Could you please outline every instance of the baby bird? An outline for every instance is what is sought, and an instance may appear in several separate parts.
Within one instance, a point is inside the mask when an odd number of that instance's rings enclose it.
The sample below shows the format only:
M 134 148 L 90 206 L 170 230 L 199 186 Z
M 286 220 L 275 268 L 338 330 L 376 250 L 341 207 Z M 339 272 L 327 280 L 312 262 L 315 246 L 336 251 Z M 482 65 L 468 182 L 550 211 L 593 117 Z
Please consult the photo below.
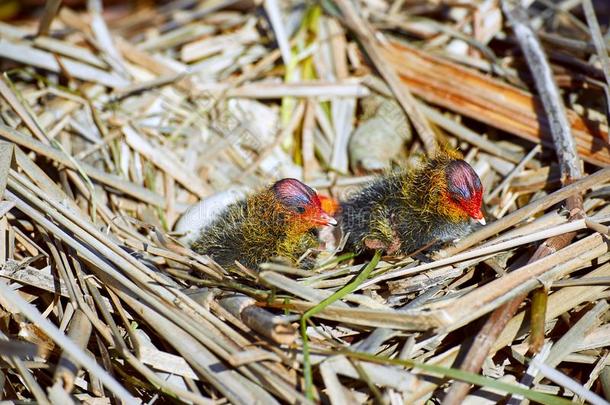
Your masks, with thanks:
M 237 261 L 251 268 L 274 257 L 282 257 L 288 259 L 293 265 L 308 249 L 318 247 L 318 240 L 315 233 L 316 228 L 328 225 L 337 225 L 336 220 L 323 210 L 321 200 L 315 191 L 298 180 L 287 178 L 278 181 L 269 188 L 227 206 L 210 225 L 206 227 L 192 245 L 192 249 L 201 254 L 207 254 L 222 266 L 231 267 Z
M 481 208 L 483 191 L 481 181 L 470 165 L 463 160 L 458 152 L 450 150 L 442 150 L 435 158 L 428 160 L 418 168 L 410 170 L 402 170 L 380 177 L 341 204 L 340 225 L 344 235 L 349 232 L 346 249 L 357 252 L 369 249 L 381 249 L 387 254 L 408 254 L 436 243 L 450 241 L 466 234 L 470 230 L 469 217 L 485 224 Z

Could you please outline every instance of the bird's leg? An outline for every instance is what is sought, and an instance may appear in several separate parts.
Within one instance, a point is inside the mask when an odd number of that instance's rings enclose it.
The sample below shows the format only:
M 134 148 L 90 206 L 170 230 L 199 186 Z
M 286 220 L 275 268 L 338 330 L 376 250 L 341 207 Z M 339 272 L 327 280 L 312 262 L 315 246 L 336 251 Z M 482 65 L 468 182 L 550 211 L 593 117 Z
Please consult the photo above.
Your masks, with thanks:
M 374 220 L 371 227 L 371 234 L 365 237 L 363 241 L 364 245 L 369 249 L 378 250 L 383 250 L 386 254 L 391 255 L 399 251 L 401 244 L 400 238 L 387 217 L 382 217 L 384 218 Z
M 388 255 L 392 255 L 400 250 L 401 246 L 401 240 L 395 226 L 394 216 L 390 209 L 385 204 L 379 204 L 373 208 L 369 224 L 370 234 L 363 239 L 363 243 L 367 248 L 375 250 L 379 249 L 383 251 Z

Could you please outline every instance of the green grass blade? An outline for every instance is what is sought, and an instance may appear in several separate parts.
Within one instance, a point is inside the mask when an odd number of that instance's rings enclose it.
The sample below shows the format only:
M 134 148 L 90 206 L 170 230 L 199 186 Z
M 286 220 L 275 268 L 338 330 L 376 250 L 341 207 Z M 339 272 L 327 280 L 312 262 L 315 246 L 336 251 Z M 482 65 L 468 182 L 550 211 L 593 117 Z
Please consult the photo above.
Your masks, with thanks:
M 547 405 L 568 405 L 573 403 L 571 401 L 557 396 L 538 392 L 513 384 L 503 382 L 477 374 L 457 369 L 425 364 L 409 360 L 392 359 L 392 358 L 376 356 L 368 353 L 352 352 L 345 350 L 342 354 L 354 358 L 371 362 L 417 368 L 424 371 L 463 381 L 478 386 L 485 387 L 502 391 L 516 395 L 520 395 L 532 401 Z
M 381 256 L 381 251 L 377 251 L 372 259 L 356 277 L 350 282 L 330 296 L 323 300 L 317 305 L 305 312 L 301 318 L 300 324 L 301 334 L 303 345 L 303 369 L 305 381 L 305 390 L 307 399 L 314 400 L 313 389 L 313 381 L 311 365 L 309 353 L 309 347 L 306 329 L 308 320 L 323 310 L 334 302 L 341 299 L 355 290 L 360 284 L 366 280 L 379 261 Z

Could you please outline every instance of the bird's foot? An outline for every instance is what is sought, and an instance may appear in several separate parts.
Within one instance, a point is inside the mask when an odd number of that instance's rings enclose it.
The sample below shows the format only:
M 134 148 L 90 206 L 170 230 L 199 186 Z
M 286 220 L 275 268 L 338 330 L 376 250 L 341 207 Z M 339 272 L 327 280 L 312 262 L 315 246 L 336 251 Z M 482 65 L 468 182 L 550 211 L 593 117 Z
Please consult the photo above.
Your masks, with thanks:
M 368 249 L 377 250 L 382 250 L 388 255 L 392 255 L 399 251 L 401 244 L 399 240 L 395 238 L 389 243 L 380 240 L 375 238 L 364 238 L 364 244 Z

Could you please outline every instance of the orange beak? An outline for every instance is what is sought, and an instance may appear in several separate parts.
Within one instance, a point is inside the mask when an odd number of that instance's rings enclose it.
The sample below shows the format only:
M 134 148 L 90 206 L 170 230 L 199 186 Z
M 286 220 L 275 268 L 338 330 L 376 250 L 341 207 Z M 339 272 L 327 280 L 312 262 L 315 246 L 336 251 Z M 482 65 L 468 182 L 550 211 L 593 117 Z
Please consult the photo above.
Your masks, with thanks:
M 486 222 L 482 212 L 479 210 L 474 216 L 473 214 L 473 218 L 477 220 L 481 225 L 486 225 Z

